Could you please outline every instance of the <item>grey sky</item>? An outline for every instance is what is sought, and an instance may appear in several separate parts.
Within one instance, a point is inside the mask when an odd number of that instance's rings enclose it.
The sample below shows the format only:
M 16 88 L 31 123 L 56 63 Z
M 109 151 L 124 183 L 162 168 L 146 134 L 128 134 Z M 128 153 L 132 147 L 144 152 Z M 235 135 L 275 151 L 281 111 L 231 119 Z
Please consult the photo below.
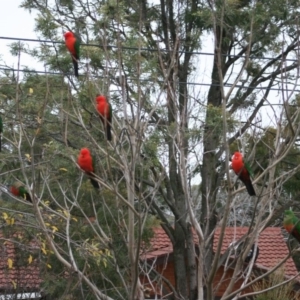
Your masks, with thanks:
M 34 22 L 35 14 L 31 13 L 18 6 L 23 2 L 20 0 L 6 0 L 5 3 L 0 11 L 0 18 L 1 22 L 0 31 L 0 37 L 32 38 L 36 38 L 36 34 L 34 31 Z M 16 57 L 11 56 L 9 49 L 7 45 L 12 43 L 13 41 L 6 40 L 0 39 L 0 49 L 1 67 L 3 67 L 3 63 L 13 67 L 17 67 L 18 61 Z M 21 65 L 29 65 L 36 62 L 31 58 L 27 56 L 23 56 L 21 59 Z
M 36 39 L 37 35 L 34 31 L 36 12 L 29 13 L 27 10 L 19 7 L 23 0 L 1 0 L 5 3 L 0 11 L 0 18 L 1 22 L 0 31 L 0 36 L 2 37 L 29 38 Z M 190 81 L 204 83 L 210 83 L 211 70 L 212 66 L 212 56 L 199 56 L 194 63 L 202 70 Z M 11 55 L 7 45 L 11 44 L 13 41 L 0 39 L 0 68 L 3 68 L 5 64 L 16 69 L 18 65 L 18 58 Z M 31 57 L 22 54 L 21 59 L 21 66 L 27 66 L 34 69 L 44 71 L 43 64 L 36 61 Z M 208 35 L 202 37 L 202 51 L 212 53 L 214 44 L 212 36 Z M 209 87 L 201 86 L 195 87 L 195 88 L 199 94 L 205 97 Z M 39 43 L 27 43 L 30 48 L 38 47 Z M 280 97 L 280 92 L 275 92 L 274 98 L 277 102 Z M 272 111 L 272 117 L 268 116 L 269 110 L 267 113 L 267 119 L 270 120 L 274 119 Z

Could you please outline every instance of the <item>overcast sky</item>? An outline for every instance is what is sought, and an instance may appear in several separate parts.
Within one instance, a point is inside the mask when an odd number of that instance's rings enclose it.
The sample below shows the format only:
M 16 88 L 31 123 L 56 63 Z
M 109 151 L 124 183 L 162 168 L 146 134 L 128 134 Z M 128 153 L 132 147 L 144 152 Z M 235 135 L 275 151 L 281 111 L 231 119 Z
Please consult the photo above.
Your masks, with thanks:
M 30 13 L 24 9 L 19 7 L 21 0 L 6 0 L 0 11 L 0 18 L 1 22 L 0 31 L 0 37 L 32 38 L 34 39 L 37 37 L 34 31 L 34 19 L 36 14 Z M 10 53 L 9 49 L 7 45 L 17 41 L 14 41 L 0 39 L 0 50 L 1 66 L 2 68 L 4 63 L 12 67 L 17 67 L 17 57 L 13 57 Z M 21 65 L 27 65 L 30 67 L 36 67 L 37 63 L 31 58 L 23 56 L 25 57 L 21 57 Z M 34 47 L 34 44 L 30 42 L 30 46 Z M 34 64 L 34 66 L 31 65 Z
M 36 13 L 30 13 L 26 10 L 19 7 L 23 0 L 7 0 L 0 11 L 0 18 L 1 22 L 0 33 L 0 37 L 27 38 L 36 40 L 37 36 L 34 30 Z M 191 80 L 198 83 L 210 83 L 211 70 L 212 64 L 212 56 L 198 56 L 196 60 L 196 65 L 201 66 L 201 72 Z M 17 41 L 6 40 L 0 38 L 0 68 L 4 68 L 5 64 L 13 68 L 17 68 L 18 62 L 18 58 L 11 55 L 7 45 Z M 37 62 L 31 57 L 22 54 L 21 61 L 21 66 L 28 66 L 29 68 L 33 68 L 39 71 L 44 71 L 43 64 Z M 206 52 L 213 53 L 213 37 L 207 37 L 202 42 L 202 52 Z M 205 94 L 207 93 L 208 87 L 200 86 L 195 87 L 200 93 Z M 39 43 L 27 42 L 25 43 L 32 48 L 37 47 Z M 278 95 L 274 95 L 276 99 Z

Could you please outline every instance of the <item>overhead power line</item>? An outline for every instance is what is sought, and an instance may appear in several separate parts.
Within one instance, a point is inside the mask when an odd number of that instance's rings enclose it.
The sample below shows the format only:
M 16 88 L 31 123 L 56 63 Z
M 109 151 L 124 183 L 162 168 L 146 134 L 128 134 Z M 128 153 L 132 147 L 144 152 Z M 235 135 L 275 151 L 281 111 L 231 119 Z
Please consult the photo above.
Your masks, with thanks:
M 87 46 L 96 47 L 110 49 L 119 49 L 119 48 L 127 50 L 145 51 L 154 52 L 173 52 L 172 50 L 162 49 L 156 49 L 148 48 L 140 47 L 142 48 L 136 47 L 122 46 L 120 47 L 111 45 L 89 44 L 83 43 L 80 45 Z M 45 40 L 39 39 L 18 38 L 12 37 L 6 37 L 0 36 L 0 39 L 5 40 L 23 41 L 26 42 L 48 43 L 55 44 L 64 44 L 64 42 L 60 41 Z M 201 55 L 208 56 L 212 56 L 215 54 L 213 53 L 197 51 L 179 51 L 181 50 L 177 51 L 181 54 L 184 53 L 188 54 Z M 260 57 L 250 56 L 250 58 L 255 59 L 272 60 L 275 58 L 273 57 Z M 246 58 L 246 56 L 242 55 L 229 55 L 230 58 Z M 295 62 L 299 62 L 298 61 L 297 59 L 286 58 L 285 61 Z M 223 56 L 229 56 L 226 54 L 220 54 Z
M 68 75 L 73 77 L 73 73 L 68 74 L 66 73 L 57 72 L 45 71 L 39 71 L 23 69 L 5 68 L 0 67 L 0 70 L 6 71 L 21 72 L 25 73 L 44 74 L 51 75 L 64 76 Z M 300 92 L 300 90 L 296 89 L 273 88 L 265 87 L 244 86 L 240 85 L 235 85 L 236 88 L 240 88 L 258 90 L 262 90 L 281 91 L 296 92 Z M 206 87 L 214 86 L 219 87 L 222 85 L 218 84 L 206 83 L 186 82 L 178 82 L 178 84 L 184 84 L 198 86 L 208 86 Z M 105 79 L 107 77 L 94 75 L 90 77 L 97 78 L 101 78 Z M 149 80 L 145 79 L 140 79 L 138 80 L 142 82 L 149 82 Z M 224 86 L 229 88 L 233 86 L 232 84 L 225 84 Z M 165 81 L 158 80 L 155 82 L 163 84 L 164 82 Z M 80 75 L 79 73 L 79 76 L 86 76 L 84 75 Z M 137 80 L 139 79 L 136 78 L 132 78 Z

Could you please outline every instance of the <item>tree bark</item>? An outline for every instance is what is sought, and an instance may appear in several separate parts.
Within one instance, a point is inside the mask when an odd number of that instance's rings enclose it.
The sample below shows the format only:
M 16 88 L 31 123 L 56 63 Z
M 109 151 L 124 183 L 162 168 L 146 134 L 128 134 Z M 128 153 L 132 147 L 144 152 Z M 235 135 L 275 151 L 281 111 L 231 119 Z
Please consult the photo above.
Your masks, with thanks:
M 221 66 L 223 77 L 226 71 L 225 67 L 226 55 L 229 48 L 228 42 L 224 42 L 225 30 L 218 26 L 216 28 L 215 40 L 214 63 L 211 77 L 212 79 L 212 84 L 210 87 L 207 100 L 207 108 L 205 120 L 205 127 L 203 139 L 203 146 L 204 150 L 203 155 L 203 164 L 201 170 L 202 183 L 201 188 L 202 201 L 201 222 L 204 229 L 205 227 L 204 233 L 205 237 L 208 237 L 214 229 L 217 223 L 216 212 L 215 208 L 216 202 L 216 197 L 218 189 L 218 182 L 220 174 L 217 172 L 218 159 L 216 155 L 217 150 L 220 145 L 221 133 L 216 130 L 215 126 L 212 122 L 213 118 L 211 114 L 210 106 L 215 107 L 221 107 L 222 103 L 222 98 L 220 88 L 220 80 L 218 71 Z M 208 274 L 213 258 L 213 238 L 211 241 L 206 247 L 204 261 L 204 273 Z M 212 294 L 212 283 L 208 283 L 206 290 L 206 295 L 207 299 L 211 300 Z M 219 61 L 219 48 L 221 52 L 221 61 Z

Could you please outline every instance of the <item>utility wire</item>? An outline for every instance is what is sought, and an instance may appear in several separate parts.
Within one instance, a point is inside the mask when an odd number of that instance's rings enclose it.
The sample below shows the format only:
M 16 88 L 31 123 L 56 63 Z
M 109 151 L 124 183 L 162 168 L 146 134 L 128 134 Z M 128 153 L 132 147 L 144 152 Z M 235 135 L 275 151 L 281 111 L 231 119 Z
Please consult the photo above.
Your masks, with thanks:
M 7 71 L 20 72 L 27 73 L 44 74 L 66 76 L 66 75 L 73 76 L 73 73 L 68 74 L 68 73 L 55 72 L 45 71 L 39 71 L 23 69 L 4 68 L 0 67 L 0 70 Z M 235 85 L 236 88 L 240 88 L 258 90 L 262 90 L 281 91 L 296 92 L 300 92 L 300 90 L 294 89 L 275 88 L 263 87 L 245 86 L 239 85 Z M 218 87 L 222 86 L 220 84 L 206 83 L 186 82 L 178 82 L 178 84 L 184 84 L 198 86 L 206 86 L 208 87 L 213 86 Z M 101 78 L 105 79 L 106 77 L 98 75 L 94 75 L 90 77 L 97 78 Z M 225 83 L 224 86 L 229 88 L 232 87 L 232 84 Z M 139 81 L 144 82 L 149 82 L 149 80 L 145 79 L 139 79 Z M 165 81 L 158 80 L 155 82 L 163 84 L 164 82 Z M 79 77 L 84 76 L 79 74 Z
M 102 48 L 111 49 L 119 49 L 119 48 L 127 50 L 132 50 L 143 51 L 156 52 L 160 51 L 161 52 L 173 52 L 172 50 L 162 49 L 141 48 L 137 47 L 121 46 L 121 47 L 109 45 L 91 44 L 82 43 L 81 45 L 84 46 L 89 46 Z M 7 40 L 21 41 L 30 42 L 44 43 L 59 44 L 65 44 L 65 42 L 57 41 L 46 40 L 36 39 L 21 38 L 7 37 L 0 36 L 0 39 Z M 193 51 L 180 51 L 179 49 L 178 53 L 180 54 L 184 53 L 188 54 L 201 55 L 210 56 L 214 56 L 214 53 L 205 52 Z M 246 58 L 246 56 L 242 55 L 234 55 L 220 54 L 223 56 L 228 56 L 231 58 Z M 251 59 L 255 59 L 272 60 L 275 58 L 273 57 L 260 57 L 250 56 Z M 296 62 L 298 62 L 298 59 L 296 59 L 286 58 L 285 61 Z
M 0 39 L 6 40 L 10 40 L 30 42 L 46 43 L 59 44 L 65 44 L 64 42 L 58 41 L 45 40 L 35 39 L 22 38 L 6 37 L 0 36 Z M 23 70 L 19 69 L 7 68 L 0 68 L 0 70 L 9 71 L 21 72 L 28 73 L 45 74 L 54 75 L 59 75 L 63 76 L 69 74 L 65 74 L 56 72 L 43 71 Z M 265 87 L 257 87 L 237 85 L 236 84 L 235 88 L 254 89 L 266 90 L 268 89 L 274 91 L 286 91 L 290 92 L 294 91 L 296 92 L 300 92 L 300 90 L 292 89 L 273 88 Z M 222 86 L 218 84 L 187 82 L 177 82 L 180 84 L 185 84 L 197 86 L 215 86 L 219 87 Z M 143 48 L 123 46 L 120 48 L 131 50 L 139 50 L 156 52 L 158 49 Z M 106 46 L 98 44 L 80 44 L 86 46 L 90 46 L 102 48 L 113 49 L 118 49 L 118 46 Z M 213 56 L 215 53 L 201 52 L 195 52 L 179 51 L 179 53 L 186 53 L 198 55 L 202 55 Z M 241 55 L 234 55 L 229 57 L 233 58 L 234 57 L 245 58 L 245 56 Z M 272 60 L 275 58 L 269 57 L 260 57 L 260 59 Z M 285 59 L 288 61 L 297 62 L 299 60 L 293 59 Z M 232 84 L 225 84 L 224 87 L 232 87 Z M 91 76 L 97 78 L 104 78 L 106 77 L 100 76 Z M 166 52 L 169 50 L 164 49 L 159 50 Z M 148 80 L 144 80 L 140 79 L 140 81 L 150 81 Z M 164 83 L 161 81 L 156 81 L 159 83 Z M 226 54 L 222 54 L 223 56 L 227 56 Z M 255 58 L 254 56 L 250 58 Z

